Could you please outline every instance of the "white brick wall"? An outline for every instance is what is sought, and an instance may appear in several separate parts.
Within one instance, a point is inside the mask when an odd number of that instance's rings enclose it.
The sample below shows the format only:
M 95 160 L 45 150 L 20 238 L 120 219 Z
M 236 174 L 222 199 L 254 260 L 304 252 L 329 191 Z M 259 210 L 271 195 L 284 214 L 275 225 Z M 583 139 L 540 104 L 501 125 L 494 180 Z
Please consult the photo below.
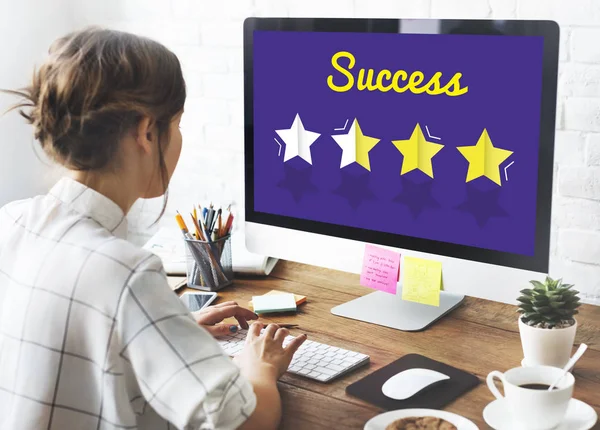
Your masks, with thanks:
M 551 265 L 551 274 L 575 282 L 587 301 L 600 302 L 600 1 L 596 0 L 241 0 L 227 1 L 203 0 L 110 0 L 101 3 L 95 0 L 78 0 L 72 12 L 81 23 L 107 25 L 153 37 L 164 43 L 180 56 L 190 93 L 183 124 L 184 156 L 173 179 L 168 214 L 176 207 L 185 207 L 196 200 L 221 199 L 224 203 L 235 202 L 241 212 L 243 188 L 242 22 L 246 16 L 379 17 L 510 18 L 551 19 L 561 24 L 560 69 L 557 114 L 557 131 Z M 147 227 L 160 207 L 160 202 L 139 202 L 132 214 L 132 237 L 140 243 L 154 230 Z M 167 215 L 163 222 L 171 222 Z
M 600 40 L 600 29 L 596 28 L 576 28 L 572 30 L 571 37 L 571 54 L 572 60 L 576 62 L 594 64 L 600 63 L 600 51 L 598 48 L 598 40 Z
M 564 128 L 568 130 L 575 130 L 600 132 L 600 97 L 567 97 L 564 102 Z

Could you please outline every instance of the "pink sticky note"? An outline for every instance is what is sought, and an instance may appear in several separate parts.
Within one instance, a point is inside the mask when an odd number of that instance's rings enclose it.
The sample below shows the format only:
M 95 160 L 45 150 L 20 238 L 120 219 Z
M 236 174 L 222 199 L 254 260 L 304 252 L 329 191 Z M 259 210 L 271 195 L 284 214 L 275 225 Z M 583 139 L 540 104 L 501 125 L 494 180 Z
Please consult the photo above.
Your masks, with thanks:
M 395 294 L 397 289 L 397 283 L 399 278 L 400 254 L 392 251 L 367 244 L 365 250 L 360 282 L 364 286 L 393 294 Z

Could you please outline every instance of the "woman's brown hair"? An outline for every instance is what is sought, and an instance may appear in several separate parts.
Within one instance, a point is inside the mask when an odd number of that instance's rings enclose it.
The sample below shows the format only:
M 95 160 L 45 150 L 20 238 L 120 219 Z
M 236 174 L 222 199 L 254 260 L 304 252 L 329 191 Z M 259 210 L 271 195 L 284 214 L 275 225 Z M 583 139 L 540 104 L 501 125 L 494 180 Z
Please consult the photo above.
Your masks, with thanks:
M 70 169 L 83 171 L 100 170 L 112 167 L 119 143 L 124 134 L 131 131 L 143 117 L 148 117 L 155 122 L 158 132 L 159 167 L 165 193 L 168 180 L 163 151 L 164 147 L 169 140 L 169 126 L 173 118 L 183 110 L 186 94 L 185 84 L 178 57 L 161 44 L 146 38 L 123 32 L 96 28 L 89 28 L 69 34 L 54 42 L 50 48 L 48 58 L 34 74 L 30 85 L 19 91 L 5 91 L 21 97 L 22 101 L 13 107 L 34 127 L 34 134 L 44 151 L 55 160 Z

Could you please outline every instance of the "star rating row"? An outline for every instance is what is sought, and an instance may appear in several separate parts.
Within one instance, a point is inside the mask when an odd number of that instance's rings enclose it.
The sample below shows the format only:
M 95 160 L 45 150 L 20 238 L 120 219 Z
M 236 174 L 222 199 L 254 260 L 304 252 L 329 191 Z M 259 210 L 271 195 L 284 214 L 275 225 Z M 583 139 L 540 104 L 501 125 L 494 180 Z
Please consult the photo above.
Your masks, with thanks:
M 462 146 L 456 148 L 469 163 L 466 182 L 482 177 L 486 177 L 498 185 L 501 185 L 500 174 L 500 165 L 514 152 L 493 146 L 488 132 L 485 128 L 474 146 Z M 443 144 L 428 141 L 425 136 L 418 122 L 409 139 L 391 141 L 403 157 L 400 175 L 404 175 L 415 170 L 419 170 L 430 177 L 434 178 L 432 159 L 444 148 Z M 355 162 L 367 170 L 371 171 L 369 153 L 381 140 L 364 134 L 357 119 L 354 119 L 347 133 L 331 135 L 342 150 L 341 169 Z M 284 163 L 297 156 L 312 165 L 312 160 L 310 148 L 319 137 L 319 133 L 306 130 L 298 113 L 289 129 L 275 130 L 285 143 Z

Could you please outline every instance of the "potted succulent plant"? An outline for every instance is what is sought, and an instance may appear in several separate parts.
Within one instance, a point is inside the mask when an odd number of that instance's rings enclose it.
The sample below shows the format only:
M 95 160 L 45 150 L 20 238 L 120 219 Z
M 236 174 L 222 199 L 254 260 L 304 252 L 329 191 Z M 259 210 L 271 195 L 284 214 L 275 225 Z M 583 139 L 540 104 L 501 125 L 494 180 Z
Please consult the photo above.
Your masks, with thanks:
M 545 282 L 531 281 L 533 288 L 521 290 L 519 299 L 519 328 L 524 357 L 523 365 L 546 365 L 558 367 L 563 367 L 570 358 L 578 323 L 574 317 L 578 312 L 577 308 L 580 306 L 579 292 L 573 289 L 573 285 L 562 283 L 562 279 L 556 280 L 546 277 Z

